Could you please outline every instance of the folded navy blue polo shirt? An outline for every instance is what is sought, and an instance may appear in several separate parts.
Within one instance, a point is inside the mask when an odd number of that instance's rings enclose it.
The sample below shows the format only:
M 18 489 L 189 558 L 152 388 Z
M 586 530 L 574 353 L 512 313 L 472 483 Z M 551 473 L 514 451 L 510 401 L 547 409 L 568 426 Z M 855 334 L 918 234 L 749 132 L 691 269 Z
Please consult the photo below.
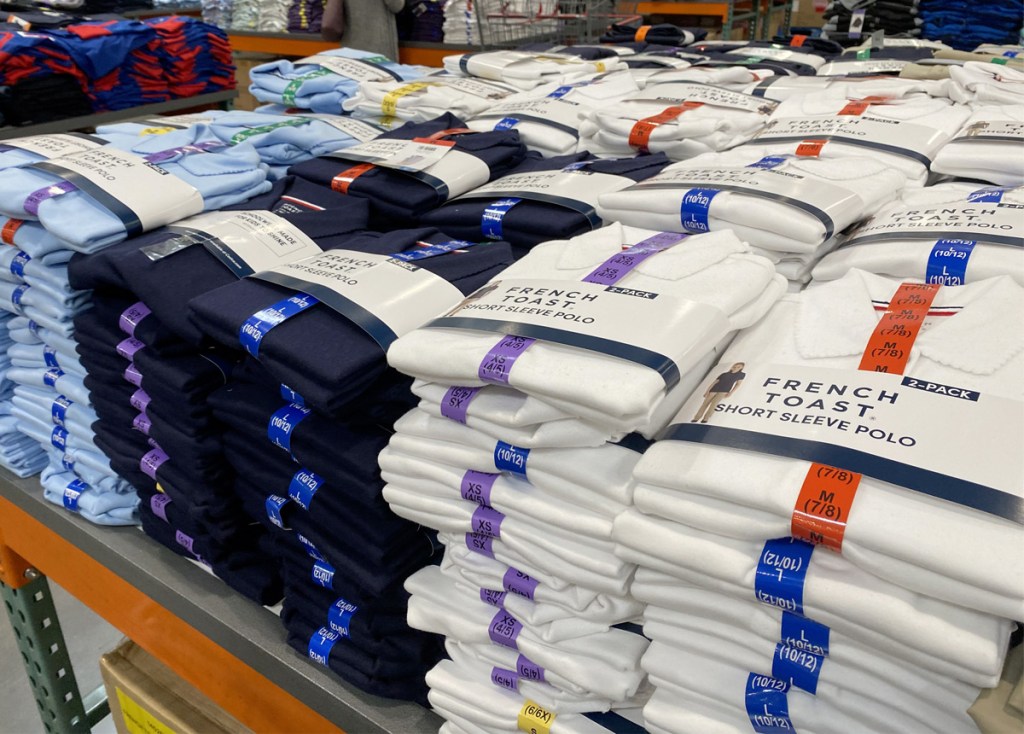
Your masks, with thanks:
M 707 35 L 707 29 L 696 27 L 681 27 L 667 23 L 647 25 L 622 23 L 609 26 L 599 40 L 603 43 L 609 43 L 616 44 L 633 42 L 677 46 L 685 46 L 704 39 Z
M 361 165 L 361 161 L 323 156 L 292 166 L 288 172 L 326 187 L 341 190 L 351 196 L 369 200 L 371 207 L 371 228 L 387 229 L 400 226 L 417 226 L 420 215 L 442 204 L 451 197 L 446 186 L 438 186 L 436 181 L 429 182 L 425 177 L 379 166 Z M 517 131 L 467 132 L 449 135 L 443 139 L 454 143 L 452 150 L 473 156 L 488 167 L 491 179 L 498 178 L 514 168 L 526 154 L 526 148 L 520 140 L 518 132 Z M 409 140 L 428 137 L 450 130 L 466 130 L 466 123 L 449 113 L 424 123 L 408 123 L 394 130 L 382 134 L 379 139 Z
M 229 586 L 250 599 L 264 605 L 277 603 L 283 595 L 283 584 L 276 565 L 258 549 L 246 552 L 237 551 L 216 564 L 207 562 L 216 575 Z M 207 549 L 202 542 L 181 531 L 154 514 L 147 506 L 140 506 L 140 516 L 144 531 L 157 542 L 180 555 L 197 560 L 202 559 L 201 551 Z
M 132 239 L 93 255 L 74 257 L 68 267 L 72 280 L 84 288 L 118 285 L 134 294 L 134 301 L 142 301 L 152 313 L 139 321 L 137 337 L 144 341 L 148 321 L 157 320 L 179 338 L 191 344 L 199 344 L 202 335 L 187 318 L 187 303 L 190 298 L 237 280 L 237 276 L 203 245 L 193 244 L 169 254 L 157 247 L 183 236 L 182 222 Z M 325 250 L 339 247 L 350 233 L 367 228 L 369 206 L 366 201 L 346 196 L 294 177 L 288 177 L 277 183 L 270 193 L 228 208 L 222 211 L 270 211 L 290 223 Z
M 275 378 L 300 394 L 308 405 L 331 415 L 338 415 L 347 404 L 367 390 L 387 369 L 384 348 L 365 331 L 340 313 L 320 302 L 272 327 L 260 340 L 258 359 Z M 295 290 L 253 278 L 247 278 L 194 298 L 189 304 L 192 320 L 214 342 L 229 348 L 240 349 L 239 330 L 258 312 L 297 294 Z M 496 242 L 482 244 L 457 252 L 417 260 L 414 264 L 443 278 L 464 294 L 473 292 L 513 262 L 508 243 Z M 434 229 L 416 229 L 353 236 L 346 248 L 361 252 L 392 254 L 421 249 L 417 243 L 440 244 L 450 242 L 453 238 Z
M 789 76 L 816 76 L 816 68 L 812 65 L 796 62 L 757 56 L 756 49 L 752 49 L 751 55 L 746 57 L 740 55 L 701 49 L 700 53 L 707 58 L 695 65 L 716 68 L 723 68 L 739 66 L 750 69 L 772 70 L 776 75 Z
M 92 308 L 75 316 L 75 338 L 79 345 L 79 353 L 83 348 L 106 352 L 121 343 L 130 338 L 137 340 L 140 344 L 135 346 L 136 350 L 143 345 L 160 356 L 169 356 L 193 352 L 195 348 L 184 342 L 159 322 L 149 317 L 139 322 L 139 328 L 133 329 L 135 336 L 131 337 L 119 328 L 119 322 L 123 313 L 133 304 L 129 301 L 113 300 L 102 298 L 94 298 Z
M 475 241 L 498 236 L 512 244 L 517 258 L 525 255 L 532 246 L 545 241 L 570 238 L 601 226 L 601 220 L 593 210 L 585 212 L 557 204 L 523 198 L 510 206 L 499 204 L 503 201 L 516 201 L 510 197 L 466 198 L 451 202 L 424 215 L 420 220 L 425 224 L 436 227 L 458 238 Z M 671 162 L 663 153 L 624 159 L 599 159 L 586 152 L 549 158 L 529 157 L 512 174 L 545 171 L 555 171 L 577 164 L 580 171 L 616 175 L 638 182 L 654 176 Z
M 198 518 L 191 512 L 191 508 L 180 502 L 174 501 L 168 494 L 146 490 L 139 493 L 140 502 L 162 517 L 172 525 L 196 537 L 202 537 L 209 542 L 225 548 L 225 552 L 230 550 L 230 546 L 243 546 L 249 550 L 259 539 L 260 533 L 255 532 L 252 525 L 243 524 L 238 517 L 212 518 L 208 517 Z
M 816 53 L 828 57 L 834 56 L 843 53 L 844 47 L 839 43 L 831 39 L 800 34 L 799 36 L 789 35 L 777 35 L 770 42 L 771 44 L 791 47 L 796 50 Z

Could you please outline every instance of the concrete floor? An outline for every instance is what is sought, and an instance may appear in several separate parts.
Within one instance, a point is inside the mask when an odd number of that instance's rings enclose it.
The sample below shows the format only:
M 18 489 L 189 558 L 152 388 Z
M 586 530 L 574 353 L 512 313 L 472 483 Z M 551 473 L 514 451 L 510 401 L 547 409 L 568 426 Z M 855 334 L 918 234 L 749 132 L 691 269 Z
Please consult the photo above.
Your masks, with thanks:
M 102 683 L 98 663 L 100 656 L 115 647 L 123 635 L 50 580 L 50 585 L 80 690 L 84 696 Z M 0 614 L 0 734 L 40 734 L 44 731 L 9 621 L 4 614 Z M 93 734 L 114 734 L 115 729 L 109 715 L 93 729 Z

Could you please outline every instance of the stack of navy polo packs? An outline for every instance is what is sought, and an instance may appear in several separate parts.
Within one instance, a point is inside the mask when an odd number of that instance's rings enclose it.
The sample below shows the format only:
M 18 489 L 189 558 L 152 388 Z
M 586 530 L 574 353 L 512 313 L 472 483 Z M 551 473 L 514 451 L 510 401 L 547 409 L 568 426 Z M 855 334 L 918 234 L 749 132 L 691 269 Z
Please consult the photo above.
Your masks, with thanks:
M 349 195 L 369 199 L 372 207 L 371 225 L 381 229 L 416 225 L 425 213 L 485 183 L 508 173 L 523 160 L 526 150 L 516 131 L 473 132 L 458 118 L 448 113 L 427 122 L 408 124 L 379 136 L 378 141 L 391 140 L 426 141 L 449 150 L 443 158 L 421 170 L 401 170 L 367 162 L 365 158 L 352 158 L 349 151 L 339 151 L 332 156 L 320 157 L 294 166 L 290 173 Z
M 229 384 L 212 395 L 211 404 L 222 425 L 225 454 L 238 471 L 234 490 L 249 512 L 274 533 L 285 582 L 283 617 L 291 645 L 361 689 L 384 696 L 423 701 L 425 697 L 424 674 L 441 656 L 438 639 L 410 629 L 405 621 L 407 596 L 402 583 L 408 575 L 438 559 L 433 534 L 393 514 L 382 496 L 383 483 L 375 458 L 387 444 L 392 424 L 413 402 L 408 379 L 388 370 L 384 352 L 396 333 L 377 314 L 323 285 L 303 280 L 320 271 L 341 274 L 340 294 L 353 282 L 379 275 L 394 285 L 384 289 L 403 312 L 421 322 L 455 304 L 513 261 L 508 244 L 460 242 L 433 229 L 358 232 L 336 239 L 325 253 L 237 281 L 190 299 L 190 318 L 211 342 L 250 355 Z M 365 213 L 367 200 L 320 189 L 323 197 L 332 196 Z

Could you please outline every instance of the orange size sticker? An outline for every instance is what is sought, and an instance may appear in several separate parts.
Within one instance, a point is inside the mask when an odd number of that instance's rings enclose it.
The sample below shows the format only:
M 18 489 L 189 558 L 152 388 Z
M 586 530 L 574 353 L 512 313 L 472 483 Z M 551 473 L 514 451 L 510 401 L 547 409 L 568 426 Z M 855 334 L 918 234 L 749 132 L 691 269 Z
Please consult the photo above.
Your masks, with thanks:
M 869 96 L 859 99 L 850 101 L 839 111 L 838 115 L 859 116 L 865 113 L 871 105 L 887 104 L 891 98 L 884 96 Z
M 11 246 L 15 246 L 14 237 L 18 229 L 23 225 L 25 220 L 17 219 L 9 219 L 0 230 L 0 239 L 3 243 Z
M 825 140 L 805 140 L 797 146 L 795 153 L 798 157 L 819 157 L 823 147 L 829 141 Z
M 806 41 L 808 37 L 807 35 L 797 34 L 792 37 L 790 44 L 791 47 L 799 47 L 803 46 Z
M 791 521 L 791 537 L 826 546 L 840 553 L 851 506 L 861 479 L 861 474 L 813 462 L 806 475 L 796 502 Z
M 629 146 L 645 153 L 649 152 L 648 146 L 653 130 L 661 125 L 674 120 L 686 112 L 701 107 L 705 103 L 687 101 L 682 104 L 667 108 L 657 115 L 642 119 L 635 123 L 630 133 L 628 141 Z
M 652 25 L 641 25 L 637 30 L 634 37 L 634 42 L 644 42 L 646 38 L 648 33 L 651 29 Z
M 343 194 L 347 194 L 350 184 L 357 178 L 375 167 L 372 163 L 362 163 L 347 169 L 341 172 L 334 177 L 331 182 L 331 189 Z
M 941 284 L 925 284 L 903 283 L 897 290 L 871 335 L 859 366 L 860 370 L 898 374 L 902 374 L 909 359 L 911 350 L 936 295 L 941 288 Z

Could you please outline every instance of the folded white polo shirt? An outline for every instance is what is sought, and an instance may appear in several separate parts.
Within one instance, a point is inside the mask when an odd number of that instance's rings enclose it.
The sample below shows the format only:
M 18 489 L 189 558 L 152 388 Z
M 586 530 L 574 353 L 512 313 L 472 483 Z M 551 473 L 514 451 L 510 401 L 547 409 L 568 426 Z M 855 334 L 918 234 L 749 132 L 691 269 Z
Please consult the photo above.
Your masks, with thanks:
M 592 75 L 626 68 L 618 57 L 590 61 L 568 53 L 548 53 L 506 50 L 451 55 L 444 58 L 444 67 L 449 73 L 469 76 L 501 82 L 526 90 L 532 89 L 542 84 L 552 82 L 563 82 L 577 76 Z
M 646 152 L 664 152 L 671 160 L 684 160 L 703 153 L 729 148 L 751 139 L 767 122 L 777 103 L 720 87 L 689 81 L 658 81 L 658 77 L 647 78 L 644 89 L 614 105 L 586 112 L 580 123 L 580 147 L 600 156 L 619 157 Z
M 881 275 L 902 278 L 914 278 L 949 284 L 965 284 L 1006 274 L 1024 286 L 1024 221 L 1016 207 L 1024 206 L 1024 187 L 1004 190 L 975 183 L 946 183 L 905 191 L 901 201 L 888 206 L 843 239 L 849 242 L 828 254 L 814 267 L 813 278 L 821 281 L 838 279 L 854 268 Z
M 827 140 L 816 152 L 818 158 L 872 157 L 903 173 L 911 185 L 925 185 L 930 162 L 941 147 L 956 134 L 971 113 L 967 107 L 924 94 L 874 101 L 866 105 L 855 99 L 810 94 L 784 100 L 775 111 L 766 128 L 748 145 L 763 155 L 793 153 L 806 149 L 806 141 Z
M 903 589 L 861 570 L 840 555 L 818 548 L 800 568 L 803 579 L 800 589 L 805 615 L 859 640 L 863 627 L 980 675 L 999 675 L 1011 624 L 1008 620 L 977 612 Z M 745 599 L 755 598 L 755 584 L 764 578 L 758 572 L 765 543 L 731 538 L 698 530 L 680 523 L 630 510 L 617 517 L 613 536 L 620 544 L 619 552 L 626 560 L 673 575 L 685 582 Z
M 484 644 L 491 642 L 515 649 L 539 667 L 555 672 L 584 689 L 617 701 L 625 701 L 635 694 L 644 677 L 639 665 L 639 658 L 647 648 L 648 640 L 640 635 L 618 629 L 551 643 L 543 641 L 529 627 L 514 619 L 511 615 L 463 592 L 436 567 L 427 567 L 407 579 L 404 586 L 412 595 L 409 602 L 408 621 L 413 628 L 445 635 L 461 642 Z
M 602 194 L 599 202 L 604 217 L 633 226 L 661 227 L 665 231 L 715 231 L 732 229 L 736 236 L 754 246 L 783 253 L 810 253 L 819 250 L 831 237 L 890 202 L 904 186 L 907 179 L 889 164 L 869 157 L 834 159 L 768 155 L 760 147 L 748 144 L 729 151 L 705 155 L 672 164 L 655 176 L 621 191 Z
M 1024 94 L 1021 100 L 1018 104 L 987 104 L 975 107 L 973 113 L 956 135 L 938 151 L 931 168 L 935 172 L 989 182 L 1001 186 L 1024 186 L 1024 157 L 1021 152 L 1024 141 Z
M 638 92 L 637 82 L 627 69 L 565 84 L 557 82 L 543 84 L 535 89 L 520 92 L 490 105 L 486 109 L 467 121 L 467 127 L 479 131 L 489 131 L 497 129 L 514 129 L 518 131 L 523 142 L 530 150 L 539 152 L 546 157 L 571 154 L 579 147 L 579 117 L 592 110 L 615 106 L 621 100 Z
M 887 76 L 773 76 L 750 85 L 742 90 L 747 93 L 778 101 L 805 95 L 859 99 L 869 96 L 888 96 L 901 97 L 922 93 L 940 97 L 947 96 L 944 83 L 934 80 L 907 79 Z
M 843 561 L 912 591 L 990 614 L 1017 620 L 1024 616 L 1024 528 L 1011 520 L 864 475 L 853 499 L 842 543 Z M 656 441 L 636 467 L 635 507 L 711 532 L 755 543 L 790 534 L 793 513 L 810 461 L 681 440 Z M 1016 320 L 1024 310 L 1024 288 L 1005 276 L 956 287 L 941 287 L 932 307 L 954 314 L 939 317 L 916 338 L 904 374 L 934 383 L 1019 399 L 1024 393 L 1024 334 Z M 887 303 L 901 282 L 855 270 L 838 280 L 811 286 L 800 295 L 786 296 L 758 326 L 737 337 L 723 361 L 856 369 L 879 318 L 876 304 Z M 824 560 L 834 554 L 822 548 L 813 558 Z
M 679 377 L 692 369 L 735 328 L 755 322 L 779 296 L 785 286 L 768 261 L 749 254 L 749 249 L 733 234 L 724 232 L 689 238 L 641 262 L 614 285 L 635 292 L 664 294 L 682 302 L 666 318 L 678 319 L 676 330 L 667 336 Z M 508 374 L 509 386 L 573 415 L 598 415 L 621 430 L 630 431 L 646 425 L 671 386 L 657 370 L 639 362 L 541 338 L 521 354 Z M 485 357 L 503 337 L 500 331 L 482 331 L 431 326 L 411 331 L 394 343 L 388 353 L 389 363 L 401 372 L 436 383 L 472 387 L 485 385 L 478 372 Z M 491 285 L 514 278 L 544 279 L 571 293 L 583 293 L 572 288 L 610 258 L 620 253 L 624 244 L 634 244 L 657 234 L 650 231 L 610 226 L 567 241 L 551 242 L 533 249 L 530 254 L 507 269 Z M 557 330 L 577 334 L 571 313 L 550 307 L 546 317 Z M 498 321 L 479 325 L 489 329 Z
M 879 634 L 869 646 L 814 621 L 753 600 L 742 600 L 713 591 L 683 584 L 675 577 L 642 567 L 637 573 L 632 587 L 638 598 L 648 604 L 648 619 L 658 619 L 685 629 L 732 638 L 750 634 L 774 644 L 784 640 L 791 646 L 821 655 L 845 668 L 864 670 L 897 691 L 929 700 L 934 707 L 953 715 L 966 711 L 976 697 L 980 687 L 955 679 L 959 670 L 949 665 L 942 671 L 933 671 L 923 666 L 921 661 L 933 662 Z M 678 615 L 670 619 L 665 616 L 670 613 Z
M 741 91 L 751 84 L 759 83 L 775 75 L 769 70 L 747 68 L 738 66 L 727 67 L 692 66 L 684 69 L 653 70 L 647 69 L 630 69 L 630 73 L 636 77 L 642 86 L 673 82 L 696 82 Z
M 354 117 L 375 121 L 382 116 L 405 121 L 424 122 L 449 112 L 462 119 L 481 113 L 499 102 L 511 97 L 517 90 L 508 86 L 492 82 L 455 77 L 432 76 L 411 82 L 398 81 L 380 82 L 361 82 L 357 93 L 343 101 L 342 108 Z
M 961 66 L 954 65 L 949 67 L 950 83 L 947 87 L 949 97 L 956 102 L 986 104 L 1007 104 L 1012 105 L 1024 102 L 1024 71 L 998 64 L 969 61 Z

